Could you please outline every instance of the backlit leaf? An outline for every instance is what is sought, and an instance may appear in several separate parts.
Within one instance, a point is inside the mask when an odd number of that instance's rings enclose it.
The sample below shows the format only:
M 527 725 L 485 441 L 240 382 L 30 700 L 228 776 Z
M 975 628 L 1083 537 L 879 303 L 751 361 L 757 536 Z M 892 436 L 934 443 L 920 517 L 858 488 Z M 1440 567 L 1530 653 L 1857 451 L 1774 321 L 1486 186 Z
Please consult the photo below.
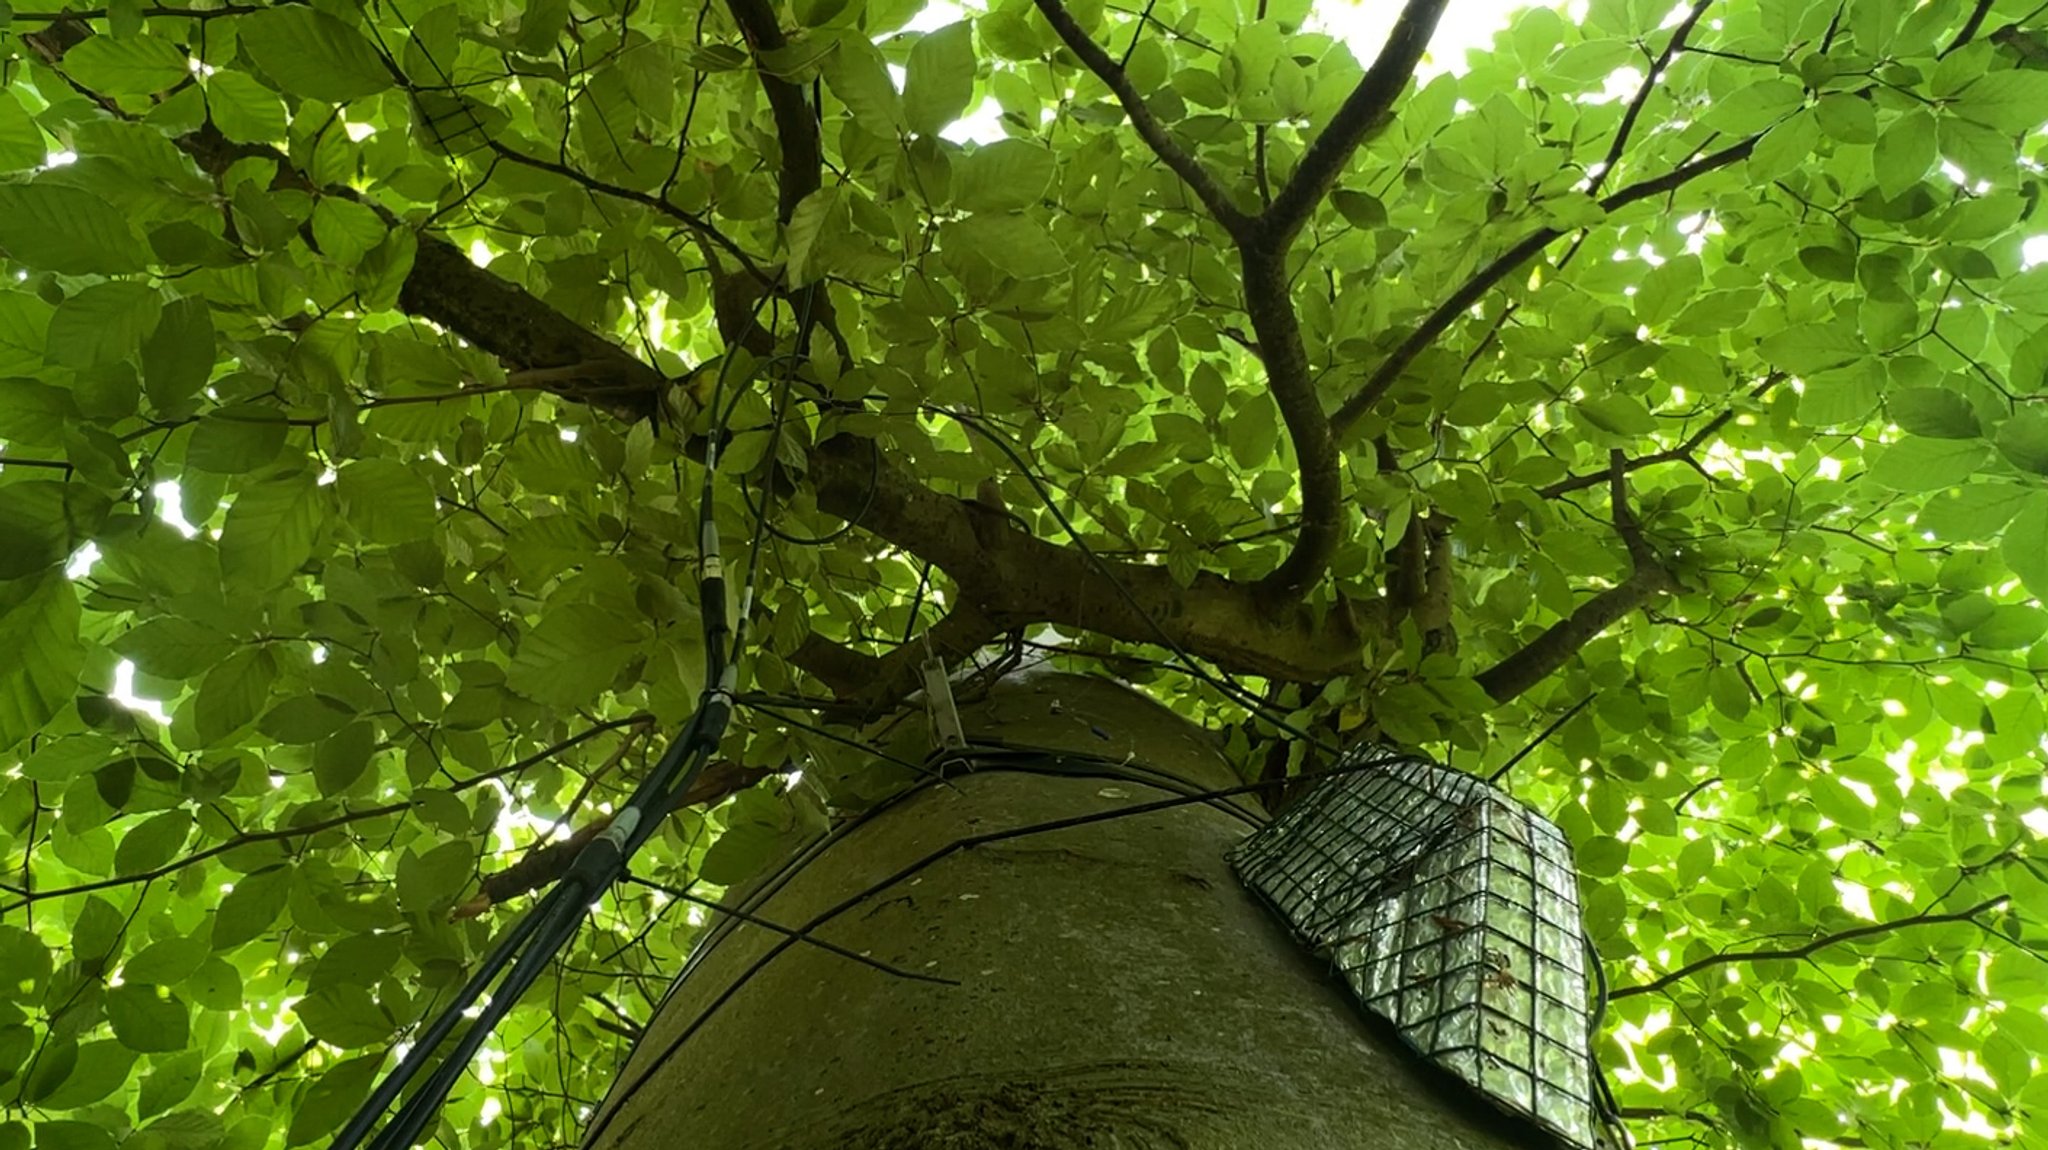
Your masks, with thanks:
M 288 94 L 338 103 L 373 95 L 393 85 L 393 78 L 374 45 L 362 33 L 330 14 L 310 7 L 293 5 L 268 8 L 235 20 L 235 33 L 255 65 Z
M 922 135 L 933 135 L 964 112 L 973 95 L 976 62 L 970 23 L 962 21 L 925 34 L 911 49 L 906 68 L 907 76 L 903 92 L 903 114 L 910 130 Z
M 148 256 L 127 217 L 105 200 L 77 188 L 43 182 L 0 186 L 0 251 L 25 266 L 76 275 L 125 273 L 142 270 Z
M 71 585 L 58 570 L 49 570 L 38 576 L 0 584 L 0 649 L 9 653 L 0 663 L 0 748 L 11 748 L 41 728 L 58 709 L 71 701 L 86 656 L 79 634 L 79 603 Z

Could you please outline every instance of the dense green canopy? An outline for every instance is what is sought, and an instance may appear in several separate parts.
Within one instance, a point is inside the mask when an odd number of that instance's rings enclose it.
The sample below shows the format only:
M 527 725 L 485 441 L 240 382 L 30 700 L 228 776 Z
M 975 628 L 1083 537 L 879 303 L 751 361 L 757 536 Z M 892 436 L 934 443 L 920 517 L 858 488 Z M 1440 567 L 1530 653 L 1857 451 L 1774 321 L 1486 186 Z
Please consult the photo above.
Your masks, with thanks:
M 2042 780 L 2048 584 L 2048 267 L 2029 267 L 2048 106 L 2048 20 L 2033 0 L 1599 1 L 1520 13 L 1487 50 L 1414 71 L 1443 5 L 1413 1 L 1386 42 L 1332 38 L 1358 14 L 1301 0 L 1000 0 L 946 24 L 916 0 L 429 0 L 164 8 L 122 3 L 0 19 L 0 1150 L 247 1150 L 325 1140 L 511 913 L 476 899 L 477 881 L 608 810 L 692 707 L 705 664 L 695 584 L 704 447 L 724 419 L 715 505 L 735 583 L 752 586 L 741 710 L 720 762 L 652 846 L 623 885 L 493 1043 L 445 1115 L 443 1145 L 568 1145 L 708 913 L 696 903 L 910 776 L 826 726 L 900 703 L 927 648 L 956 661 L 1042 647 L 1133 681 L 1227 737 L 1249 780 L 1325 761 L 1244 708 L 1245 697 L 1328 739 L 1376 734 L 1488 771 L 1587 699 L 1507 780 L 1571 832 L 1613 995 L 1602 1052 L 1639 1138 L 1720 1147 L 2037 1145 L 2048 1106 L 2048 856 Z

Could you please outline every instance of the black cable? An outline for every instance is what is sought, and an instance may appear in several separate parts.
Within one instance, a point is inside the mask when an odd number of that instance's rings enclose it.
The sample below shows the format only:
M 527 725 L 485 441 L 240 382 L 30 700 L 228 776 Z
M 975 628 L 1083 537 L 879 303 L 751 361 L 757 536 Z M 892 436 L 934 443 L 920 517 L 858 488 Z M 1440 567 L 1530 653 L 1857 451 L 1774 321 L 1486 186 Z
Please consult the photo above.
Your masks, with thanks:
M 919 615 L 929 586 L 929 580 L 933 564 L 928 560 L 923 563 L 918 586 L 911 607 L 902 642 L 908 645 L 915 633 Z M 871 458 L 879 468 L 879 453 L 871 453 Z
M 545 894 L 497 944 L 455 998 L 416 1039 L 397 1067 L 382 1079 L 344 1127 L 332 1145 L 337 1148 L 356 1146 L 366 1136 L 378 1117 L 385 1113 L 408 1081 L 426 1064 L 439 1044 L 451 1033 L 465 1010 L 479 998 L 491 980 L 538 927 L 546 910 L 558 896 L 556 887 Z
M 727 636 L 738 642 L 726 615 L 725 583 L 715 518 L 714 485 L 721 425 L 708 437 L 699 509 L 700 545 L 699 605 L 704 621 L 706 677 L 695 711 L 604 832 L 585 845 L 567 872 L 496 946 L 451 1003 L 430 1024 L 394 1072 L 379 1083 L 331 1145 L 331 1150 L 355 1150 L 408 1081 L 415 1077 L 491 980 L 503 973 L 494 992 L 448 1055 L 370 1144 L 373 1150 L 406 1150 L 417 1141 L 489 1035 L 581 926 L 589 900 L 607 890 L 624 872 L 626 863 L 653 833 L 676 798 L 688 791 L 721 741 L 733 707 L 736 659 L 728 659 Z M 721 363 L 711 408 L 717 412 L 732 360 L 729 354 Z
M 1537 747 L 1543 744 L 1567 722 L 1587 706 L 1596 695 L 1597 691 L 1586 695 L 1552 722 L 1534 738 L 1527 743 L 1499 768 L 1486 778 L 1489 783 L 1497 783 L 1516 765 Z

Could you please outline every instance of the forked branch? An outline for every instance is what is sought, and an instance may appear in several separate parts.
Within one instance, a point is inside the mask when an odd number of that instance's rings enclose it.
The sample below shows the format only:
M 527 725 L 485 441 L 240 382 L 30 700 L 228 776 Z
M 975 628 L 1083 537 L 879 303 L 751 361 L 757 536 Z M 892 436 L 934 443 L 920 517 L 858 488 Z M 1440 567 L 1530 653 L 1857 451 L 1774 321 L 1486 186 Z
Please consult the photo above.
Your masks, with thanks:
M 1558 670 L 1604 630 L 1650 600 L 1676 587 L 1676 582 L 1649 545 L 1628 502 L 1625 488 L 1626 460 L 1618 450 L 1612 454 L 1608 473 L 1615 526 L 1630 556 L 1633 569 L 1624 581 L 1599 593 L 1517 651 L 1474 678 L 1497 702 L 1508 702 Z
M 1410 81 L 1449 0 L 1408 0 L 1388 39 L 1368 71 L 1320 135 L 1308 147 L 1294 171 L 1259 221 L 1264 238 L 1284 249 L 1322 201 L 1366 137 L 1389 116 L 1394 103 Z
M 1860 938 L 1881 935 L 1913 927 L 1961 922 L 1976 923 L 1978 917 L 2007 903 L 2007 896 L 1997 896 L 1959 912 L 1923 913 L 1887 922 L 1872 923 L 1821 936 L 1795 947 L 1731 952 L 1707 956 L 1640 985 L 1614 989 L 1609 995 L 1610 1001 L 1660 992 L 1675 984 L 1714 967 L 1736 963 L 1804 959 L 1823 949 Z
M 1244 235 L 1251 219 L 1234 204 L 1220 182 L 1169 135 L 1120 66 L 1088 33 L 1059 0 L 1036 0 L 1036 5 L 1065 44 L 1087 68 L 1111 89 L 1137 132 L 1154 154 L 1187 184 L 1223 228 L 1235 238 Z
M 1498 256 L 1446 299 L 1387 357 L 1361 387 L 1332 417 L 1332 429 L 1340 442 L 1391 389 L 1408 366 L 1455 322 L 1499 283 L 1567 232 L 1553 226 L 1536 230 Z M 1675 190 L 1691 180 L 1749 157 L 1760 135 L 1695 160 L 1658 177 L 1627 187 L 1598 201 L 1607 212 Z

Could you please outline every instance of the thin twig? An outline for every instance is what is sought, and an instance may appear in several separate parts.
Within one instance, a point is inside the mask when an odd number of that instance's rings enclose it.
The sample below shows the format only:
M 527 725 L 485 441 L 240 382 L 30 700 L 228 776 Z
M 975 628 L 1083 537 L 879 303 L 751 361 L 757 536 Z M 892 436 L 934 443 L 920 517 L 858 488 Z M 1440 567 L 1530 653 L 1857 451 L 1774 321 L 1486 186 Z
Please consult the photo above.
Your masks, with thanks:
M 628 881 L 657 890 L 675 899 L 682 900 L 731 917 L 873 968 L 889 975 L 910 980 L 952 986 L 962 985 L 958 980 L 908 971 L 838 945 L 811 936 L 808 932 L 771 921 L 712 899 L 705 898 L 680 888 L 629 875 Z
M 1722 953 L 1700 959 L 1644 984 L 1612 990 L 1609 1001 L 1645 994 L 1655 993 L 1701 972 L 1718 966 L 1742 962 L 1803 959 L 1824 948 L 1859 938 L 1883 934 L 1911 927 L 1956 922 L 1975 922 L 1976 916 L 2006 903 L 2009 896 L 2000 895 L 1963 911 L 1948 913 L 1924 913 L 1897 920 L 1860 926 L 1820 937 L 1798 947 Z

